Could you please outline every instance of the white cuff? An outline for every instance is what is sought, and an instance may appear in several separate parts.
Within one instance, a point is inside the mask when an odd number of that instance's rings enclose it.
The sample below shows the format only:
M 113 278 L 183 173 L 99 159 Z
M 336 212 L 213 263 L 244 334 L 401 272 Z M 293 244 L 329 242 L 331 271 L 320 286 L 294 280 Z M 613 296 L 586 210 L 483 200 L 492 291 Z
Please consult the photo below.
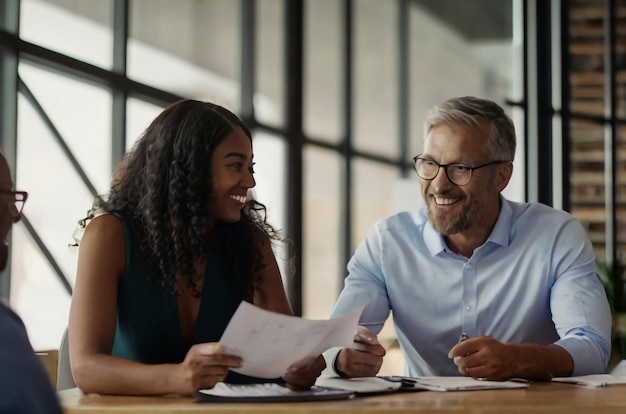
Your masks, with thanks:
M 340 347 L 334 347 L 329 349 L 322 354 L 326 362 L 326 367 L 321 373 L 320 377 L 335 377 L 340 376 L 338 372 L 337 373 L 335 369 L 335 365 L 336 359 L 338 355 L 342 348 Z

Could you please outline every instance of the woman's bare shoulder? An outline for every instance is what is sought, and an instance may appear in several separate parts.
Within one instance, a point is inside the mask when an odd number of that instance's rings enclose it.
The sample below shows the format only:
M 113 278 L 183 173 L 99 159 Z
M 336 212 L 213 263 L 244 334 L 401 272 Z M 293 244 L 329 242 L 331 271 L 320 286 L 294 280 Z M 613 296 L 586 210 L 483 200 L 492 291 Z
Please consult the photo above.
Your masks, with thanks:
M 109 214 L 105 214 L 94 218 L 88 223 L 80 240 L 79 245 L 79 273 L 84 273 L 93 276 L 102 275 L 104 280 L 110 279 L 109 275 L 114 274 L 118 276 L 122 275 L 126 265 L 126 237 L 123 223 L 115 215 Z
M 97 239 L 103 242 L 119 242 L 125 240 L 125 233 L 124 226 L 121 220 L 113 214 L 108 213 L 104 213 L 96 216 L 87 224 L 81 241 Z

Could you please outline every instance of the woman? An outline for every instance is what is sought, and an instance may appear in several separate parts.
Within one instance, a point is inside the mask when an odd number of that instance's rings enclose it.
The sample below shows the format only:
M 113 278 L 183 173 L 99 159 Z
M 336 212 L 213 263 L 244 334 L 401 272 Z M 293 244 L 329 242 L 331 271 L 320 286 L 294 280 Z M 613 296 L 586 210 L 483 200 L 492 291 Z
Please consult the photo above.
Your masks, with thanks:
M 117 169 L 107 199 L 98 200 L 81 226 L 86 227 L 80 243 L 76 280 L 70 313 L 69 337 L 72 372 L 77 386 L 85 392 L 113 394 L 192 394 L 195 390 L 212 387 L 218 382 L 254 382 L 267 381 L 236 374 L 228 369 L 242 366 L 241 358 L 227 353 L 218 340 L 242 299 L 264 309 L 292 315 L 271 246 L 272 228 L 265 222 L 263 206 L 246 198 L 247 191 L 255 186 L 251 134 L 239 119 L 223 107 L 193 100 L 182 100 L 168 107 L 155 119 Z M 287 370 L 283 378 L 289 388 L 308 389 L 326 366 L 321 356 L 308 367 Z

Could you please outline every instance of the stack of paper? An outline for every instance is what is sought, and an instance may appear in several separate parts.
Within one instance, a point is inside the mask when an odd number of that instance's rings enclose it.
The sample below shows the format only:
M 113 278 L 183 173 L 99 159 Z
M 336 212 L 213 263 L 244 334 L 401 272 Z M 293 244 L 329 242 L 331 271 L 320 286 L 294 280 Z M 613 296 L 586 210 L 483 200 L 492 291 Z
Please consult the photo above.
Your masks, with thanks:
M 416 382 L 415 386 L 429 390 L 436 391 L 463 391 L 476 390 L 499 389 L 510 389 L 527 388 L 528 384 L 524 382 L 506 381 L 491 381 L 459 376 L 460 377 L 425 377 L 413 378 Z
M 520 382 L 508 381 L 492 381 L 480 380 L 469 377 L 456 376 L 450 377 L 414 377 L 393 376 L 389 377 L 350 378 L 348 379 L 335 377 L 329 378 L 318 378 L 316 385 L 324 387 L 338 388 L 353 391 L 359 394 L 369 393 L 401 391 L 418 391 L 422 390 L 439 391 L 465 391 L 495 389 L 508 389 L 527 388 L 529 384 Z
M 597 375 L 592 375 L 569 377 L 561 377 L 553 378 L 552 381 L 557 382 L 568 383 L 585 386 L 592 387 L 601 387 L 618 384 L 626 384 L 626 377 L 619 377 L 607 374 L 595 374 Z
M 384 378 L 378 377 L 343 378 L 337 377 L 328 377 L 326 378 L 318 378 L 316 382 L 316 386 L 338 389 L 350 390 L 360 394 L 382 393 L 398 391 L 402 387 L 402 381 L 391 381 Z
M 199 390 L 194 393 L 194 398 L 200 402 L 256 402 L 305 401 L 317 401 L 347 399 L 354 397 L 355 393 L 351 391 L 334 389 L 330 389 L 314 386 L 310 390 L 302 391 L 293 391 L 283 386 L 273 383 L 241 384 L 229 384 L 221 382 L 215 385 L 212 389 L 205 389 Z

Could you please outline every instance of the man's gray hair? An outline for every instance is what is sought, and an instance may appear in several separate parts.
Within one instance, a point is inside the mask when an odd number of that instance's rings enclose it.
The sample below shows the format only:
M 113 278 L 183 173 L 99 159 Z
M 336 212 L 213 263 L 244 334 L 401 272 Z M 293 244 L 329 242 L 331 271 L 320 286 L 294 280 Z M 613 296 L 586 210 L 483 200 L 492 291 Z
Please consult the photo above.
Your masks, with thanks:
M 490 126 L 491 132 L 485 152 L 493 160 L 500 160 L 513 161 L 516 147 L 516 139 L 514 126 L 511 119 L 498 104 L 492 101 L 474 97 L 469 96 L 450 99 L 435 107 L 430 111 L 424 125 L 424 138 L 428 135 L 432 128 L 441 124 L 480 126 L 487 122 Z

